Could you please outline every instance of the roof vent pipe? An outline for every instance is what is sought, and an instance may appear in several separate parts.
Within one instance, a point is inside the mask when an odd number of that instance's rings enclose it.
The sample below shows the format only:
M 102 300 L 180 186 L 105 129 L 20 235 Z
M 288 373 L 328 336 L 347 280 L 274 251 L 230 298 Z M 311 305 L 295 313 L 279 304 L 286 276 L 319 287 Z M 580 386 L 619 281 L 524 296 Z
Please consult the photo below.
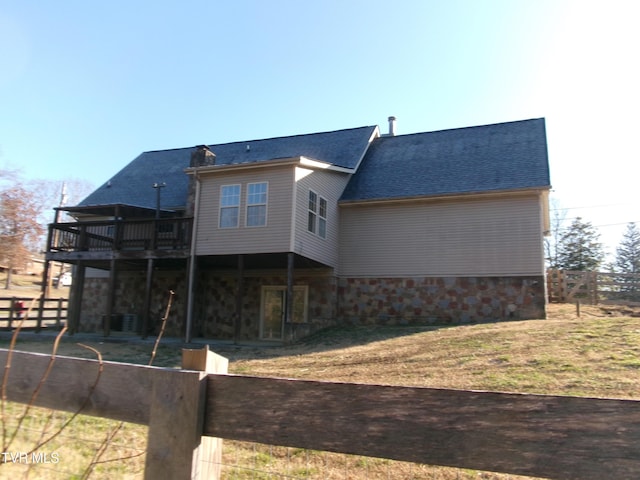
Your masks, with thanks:
M 392 116 L 390 116 L 389 118 L 388 116 L 389 126 L 389 135 L 391 136 L 395 136 L 396 134 L 396 117 Z

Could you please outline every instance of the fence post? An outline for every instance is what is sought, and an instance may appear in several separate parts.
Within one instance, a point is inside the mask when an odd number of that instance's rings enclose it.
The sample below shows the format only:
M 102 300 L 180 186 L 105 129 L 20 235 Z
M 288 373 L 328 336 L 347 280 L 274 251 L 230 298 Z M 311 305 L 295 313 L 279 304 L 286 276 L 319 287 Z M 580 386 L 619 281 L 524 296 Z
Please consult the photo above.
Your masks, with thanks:
M 218 480 L 221 475 L 222 453 L 222 439 L 208 436 L 202 436 L 200 446 L 194 454 L 194 478 L 209 479 Z M 210 351 L 207 344 L 203 349 L 194 350 L 192 349 L 182 349 L 182 369 L 202 371 L 206 374 L 216 373 L 219 374 L 226 374 L 228 370 L 228 359 Z M 199 431 L 203 433 L 204 423 L 204 409 L 202 410 L 202 424 Z M 203 398 L 203 405 L 206 404 L 206 398 Z M 200 475 L 198 478 L 196 474 Z
M 593 304 L 596 305 L 599 303 L 599 284 L 598 271 L 593 271 L 595 272 L 591 272 L 593 285 Z
M 37 308 L 38 316 L 37 314 L 36 332 L 40 332 L 41 331 L 43 316 L 44 318 L 44 309 L 45 303 L 47 299 L 45 298 L 43 294 L 39 296 L 38 310 Z
M 56 319 L 56 327 L 59 331 L 61 328 L 61 321 L 62 309 L 63 299 L 61 296 L 58 300 L 57 312 Z
M 567 278 L 564 270 L 559 270 L 558 273 L 558 281 L 560 292 L 560 302 L 566 302 L 567 300 L 568 291 Z
M 215 445 L 203 440 L 204 422 L 208 373 L 208 369 L 226 373 L 227 360 L 209 351 L 207 346 L 200 354 L 186 354 L 190 358 L 201 356 L 198 366 L 202 367 L 202 371 L 182 371 L 177 379 L 174 371 L 159 372 L 149 392 L 151 399 L 149 418 L 148 441 L 144 478 L 149 480 L 161 478 L 201 480 L 206 478 L 219 479 L 212 472 L 220 469 L 219 464 L 210 463 L 207 448 Z M 197 366 L 190 363 L 182 361 L 189 367 Z M 214 450 L 211 455 L 220 454 Z
M 10 301 L 8 317 L 8 327 L 10 331 L 12 328 L 12 323 L 15 310 L 16 306 L 17 299 L 16 297 L 12 297 Z

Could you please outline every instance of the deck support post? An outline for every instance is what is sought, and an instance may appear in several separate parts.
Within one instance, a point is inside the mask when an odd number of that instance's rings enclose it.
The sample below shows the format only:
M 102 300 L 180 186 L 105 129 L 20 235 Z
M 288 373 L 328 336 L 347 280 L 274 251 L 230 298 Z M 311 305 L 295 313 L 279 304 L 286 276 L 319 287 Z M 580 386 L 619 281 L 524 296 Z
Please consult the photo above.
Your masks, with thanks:
M 239 253 L 237 263 L 237 280 L 236 303 L 236 309 L 234 329 L 234 343 L 238 342 L 241 333 L 242 321 L 242 304 L 244 285 L 244 255 Z
M 45 260 L 44 265 L 42 276 L 42 281 L 41 294 L 39 300 L 38 313 L 36 330 L 38 333 L 41 329 L 42 320 L 44 313 L 44 308 L 45 300 L 48 296 L 49 290 L 49 280 L 50 262 L 47 260 Z
M 83 261 L 78 261 L 73 272 L 73 281 L 71 287 L 69 307 L 68 317 L 67 321 L 69 325 L 70 334 L 76 333 L 79 327 L 82 299 L 85 285 L 85 274 L 86 268 Z
M 110 261 L 110 266 L 108 283 L 107 302 L 106 309 L 105 318 L 103 326 L 103 335 L 106 337 L 110 336 L 111 322 L 113 315 L 113 308 L 115 296 L 116 274 L 117 276 L 116 265 L 116 260 L 112 258 Z
M 148 335 L 150 324 L 151 295 L 152 288 L 152 284 L 154 261 L 152 257 L 147 260 L 147 270 L 146 275 L 145 296 L 143 316 L 142 329 L 141 335 L 145 339 Z
M 294 266 L 295 254 L 292 252 L 288 252 L 287 259 L 287 283 L 285 305 L 285 325 L 290 327 L 293 319 L 293 308 L 294 286 Z

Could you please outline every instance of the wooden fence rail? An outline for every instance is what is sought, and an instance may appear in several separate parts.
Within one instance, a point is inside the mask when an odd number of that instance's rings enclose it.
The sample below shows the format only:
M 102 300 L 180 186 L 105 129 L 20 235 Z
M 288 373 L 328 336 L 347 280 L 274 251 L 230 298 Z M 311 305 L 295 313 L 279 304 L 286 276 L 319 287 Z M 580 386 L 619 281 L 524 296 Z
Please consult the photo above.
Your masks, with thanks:
M 218 478 L 219 471 L 203 471 L 210 457 L 220 454 L 220 443 L 207 444 L 203 439 L 215 437 L 440 465 L 560 479 L 640 478 L 640 401 L 353 384 L 226 375 L 226 360 L 204 350 L 207 360 L 200 360 L 201 368 L 219 371 L 212 374 L 200 372 L 104 362 L 102 366 L 93 360 L 58 357 L 48 379 L 42 386 L 35 403 L 40 406 L 69 411 L 81 410 L 86 414 L 150 425 L 145 478 Z M 50 360 L 50 355 L 13 352 L 6 385 L 7 400 L 28 403 Z M 0 369 L 10 353 L 0 349 Z M 101 367 L 102 371 L 96 387 L 92 387 Z
M 629 274 L 609 272 L 585 271 L 573 271 L 549 269 L 547 273 L 547 285 L 549 302 L 564 302 L 571 303 L 578 301 L 591 304 L 606 303 L 616 303 L 631 304 L 640 303 L 640 274 Z
M 29 313 L 29 327 L 32 323 L 39 330 L 43 325 L 52 326 L 59 329 L 67 319 L 68 299 L 64 298 L 46 298 L 34 301 L 33 297 L 17 297 L 0 297 L 0 328 L 5 327 L 10 329 L 14 326 L 14 322 L 18 321 L 26 312 L 34 302 L 34 306 Z

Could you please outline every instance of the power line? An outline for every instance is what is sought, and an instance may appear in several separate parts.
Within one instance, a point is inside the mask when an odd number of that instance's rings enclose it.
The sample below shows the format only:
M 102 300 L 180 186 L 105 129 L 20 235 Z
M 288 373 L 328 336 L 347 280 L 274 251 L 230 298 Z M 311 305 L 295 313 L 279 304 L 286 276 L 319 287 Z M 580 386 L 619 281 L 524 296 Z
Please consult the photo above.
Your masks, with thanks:
M 612 226 L 627 225 L 631 223 L 640 223 L 640 221 L 632 221 L 628 222 L 625 222 L 608 224 L 598 225 L 593 225 L 596 227 L 605 227 Z
M 584 206 L 570 207 L 554 208 L 550 208 L 550 211 L 559 211 L 574 210 L 578 209 L 599 208 L 607 207 L 626 206 L 630 206 L 630 204 L 624 203 L 618 203 L 616 204 L 606 204 L 600 205 Z
M 627 221 L 615 223 L 606 224 L 594 225 L 591 226 L 595 227 L 605 227 L 614 226 L 627 225 L 631 223 L 633 223 L 640 224 L 640 220 L 637 220 L 633 221 Z M 578 219 L 584 219 L 581 217 L 573 217 L 566 219 L 562 219 L 562 223 L 571 222 Z M 586 222 L 589 223 L 591 222 Z

